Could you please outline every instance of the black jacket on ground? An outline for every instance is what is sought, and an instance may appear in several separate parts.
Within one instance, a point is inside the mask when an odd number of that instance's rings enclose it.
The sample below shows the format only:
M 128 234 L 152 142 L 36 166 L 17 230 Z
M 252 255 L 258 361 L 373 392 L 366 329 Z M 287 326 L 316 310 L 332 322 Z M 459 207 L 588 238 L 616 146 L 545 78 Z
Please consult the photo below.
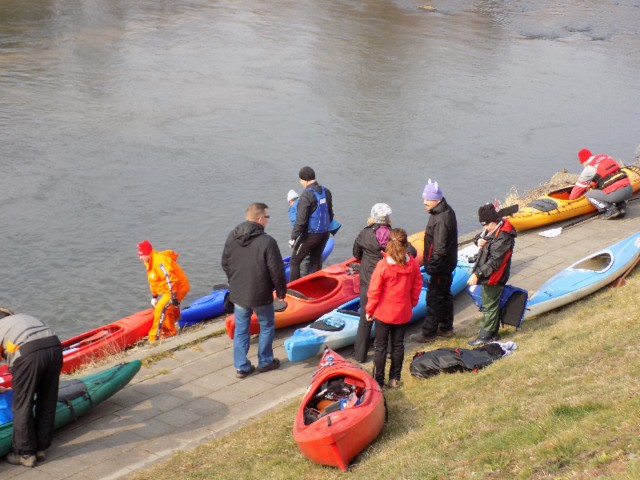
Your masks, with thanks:
M 315 190 L 320 194 L 322 190 L 322 186 L 315 182 L 306 189 L 304 189 L 300 195 L 298 203 L 296 220 L 292 230 L 291 239 L 295 240 L 302 235 L 308 234 L 309 218 L 318 206 L 318 202 L 314 193 L 308 189 L 310 188 Z M 333 221 L 334 216 L 332 204 L 332 195 L 328 188 L 324 187 L 326 197 L 329 216 L 329 222 Z
M 428 222 L 425 231 L 424 250 L 423 263 L 425 268 L 425 272 L 430 275 L 451 275 L 457 264 L 458 240 L 457 222 L 455 213 L 443 197 L 441 202 L 430 212 Z
M 286 291 L 286 280 L 283 263 L 280 251 L 275 239 L 265 233 L 264 229 L 260 224 L 250 221 L 245 221 L 237 226 L 228 236 L 223 251 L 221 265 L 227 276 L 229 283 L 230 299 L 233 303 L 246 307 L 267 305 L 273 301 L 273 289 L 278 298 L 284 298 Z

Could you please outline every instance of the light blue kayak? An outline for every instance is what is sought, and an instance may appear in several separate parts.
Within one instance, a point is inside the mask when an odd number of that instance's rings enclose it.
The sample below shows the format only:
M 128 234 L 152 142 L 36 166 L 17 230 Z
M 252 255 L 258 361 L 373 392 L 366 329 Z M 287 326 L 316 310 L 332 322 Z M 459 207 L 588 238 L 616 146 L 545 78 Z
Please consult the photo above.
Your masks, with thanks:
M 187 307 L 181 310 L 181 317 L 178 323 L 180 328 L 196 324 L 200 322 L 214 318 L 225 313 L 224 301 L 229 291 L 227 285 L 222 285 L 215 289 L 209 294 L 194 301 Z M 322 254 L 323 262 L 327 259 L 331 253 L 334 247 L 334 241 L 333 237 L 329 237 Z M 285 257 L 283 261 L 285 265 L 285 274 L 288 282 L 290 268 L 290 261 L 291 257 Z
M 284 346 L 288 359 L 292 362 L 298 362 L 320 354 L 325 348 L 336 349 L 355 344 L 360 316 L 360 299 L 358 298 L 344 304 L 335 310 L 324 315 L 310 325 L 296 330 L 292 336 L 285 340 Z M 454 272 L 451 291 L 454 296 L 463 291 L 470 276 L 472 265 L 465 258 L 459 257 L 458 264 Z M 418 303 L 414 308 L 409 324 L 422 319 L 426 316 L 426 296 L 427 288 L 423 286 Z M 375 330 L 372 327 L 372 338 Z M 424 273 L 423 277 L 428 278 Z
M 525 318 L 532 317 L 570 303 L 586 296 L 609 284 L 633 267 L 640 256 L 640 231 L 604 249 L 589 255 L 566 268 L 548 280 L 529 298 Z

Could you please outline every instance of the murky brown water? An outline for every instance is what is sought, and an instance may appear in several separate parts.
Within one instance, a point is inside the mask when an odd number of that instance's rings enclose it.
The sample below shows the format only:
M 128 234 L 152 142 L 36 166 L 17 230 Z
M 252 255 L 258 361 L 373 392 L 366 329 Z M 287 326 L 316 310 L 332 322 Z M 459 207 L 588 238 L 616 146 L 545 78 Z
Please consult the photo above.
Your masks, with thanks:
M 145 274 L 136 257 L 136 242 L 148 237 L 159 249 L 176 248 L 193 285 L 189 300 L 203 295 L 224 277 L 218 262 L 227 232 L 241 220 L 247 203 L 262 200 L 272 206 L 271 232 L 284 247 L 289 231 L 285 200 L 288 189 L 297 187 L 296 172 L 309 163 L 334 193 L 336 213 L 343 224 L 332 261 L 345 259 L 373 203 L 384 201 L 393 206 L 395 223 L 412 232 L 422 229 L 426 220 L 419 195 L 428 177 L 440 181 L 459 218 L 461 233 L 476 229 L 475 212 L 481 202 L 503 197 L 513 184 L 522 190 L 536 186 L 561 168 L 580 169 L 574 155 L 583 146 L 632 162 L 640 136 L 640 1 L 438 1 L 436 13 L 419 9 L 420 2 L 327 1 L 323 2 L 266 1 L 251 5 L 228 1 L 185 0 L 128 2 L 111 0 L 64 1 L 6 0 L 0 3 L 0 218 L 2 245 L 0 303 L 47 319 L 65 337 L 148 306 Z

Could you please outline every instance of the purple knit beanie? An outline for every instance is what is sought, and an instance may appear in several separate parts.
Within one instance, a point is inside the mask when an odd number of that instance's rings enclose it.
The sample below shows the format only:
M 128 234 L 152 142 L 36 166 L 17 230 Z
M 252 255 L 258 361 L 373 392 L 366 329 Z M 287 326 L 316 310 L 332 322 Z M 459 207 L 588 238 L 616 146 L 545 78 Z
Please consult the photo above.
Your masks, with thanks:
M 443 198 L 443 194 L 441 189 L 437 181 L 432 183 L 430 178 L 425 186 L 422 196 L 423 200 L 427 200 L 438 201 Z

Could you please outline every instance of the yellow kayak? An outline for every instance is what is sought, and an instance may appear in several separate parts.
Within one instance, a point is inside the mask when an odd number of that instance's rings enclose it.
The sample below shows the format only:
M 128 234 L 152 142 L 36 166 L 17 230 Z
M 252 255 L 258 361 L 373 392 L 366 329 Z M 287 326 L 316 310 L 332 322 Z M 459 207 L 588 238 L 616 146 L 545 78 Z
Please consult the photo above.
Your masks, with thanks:
M 569 219 L 596 211 L 596 208 L 589 202 L 584 195 L 574 200 L 569 200 L 569 195 L 574 185 L 570 185 L 553 191 L 533 201 L 509 218 L 510 223 L 519 231 L 521 231 L 544 226 Z M 622 168 L 627 174 L 634 192 L 640 190 L 640 166 L 636 165 L 630 165 Z

